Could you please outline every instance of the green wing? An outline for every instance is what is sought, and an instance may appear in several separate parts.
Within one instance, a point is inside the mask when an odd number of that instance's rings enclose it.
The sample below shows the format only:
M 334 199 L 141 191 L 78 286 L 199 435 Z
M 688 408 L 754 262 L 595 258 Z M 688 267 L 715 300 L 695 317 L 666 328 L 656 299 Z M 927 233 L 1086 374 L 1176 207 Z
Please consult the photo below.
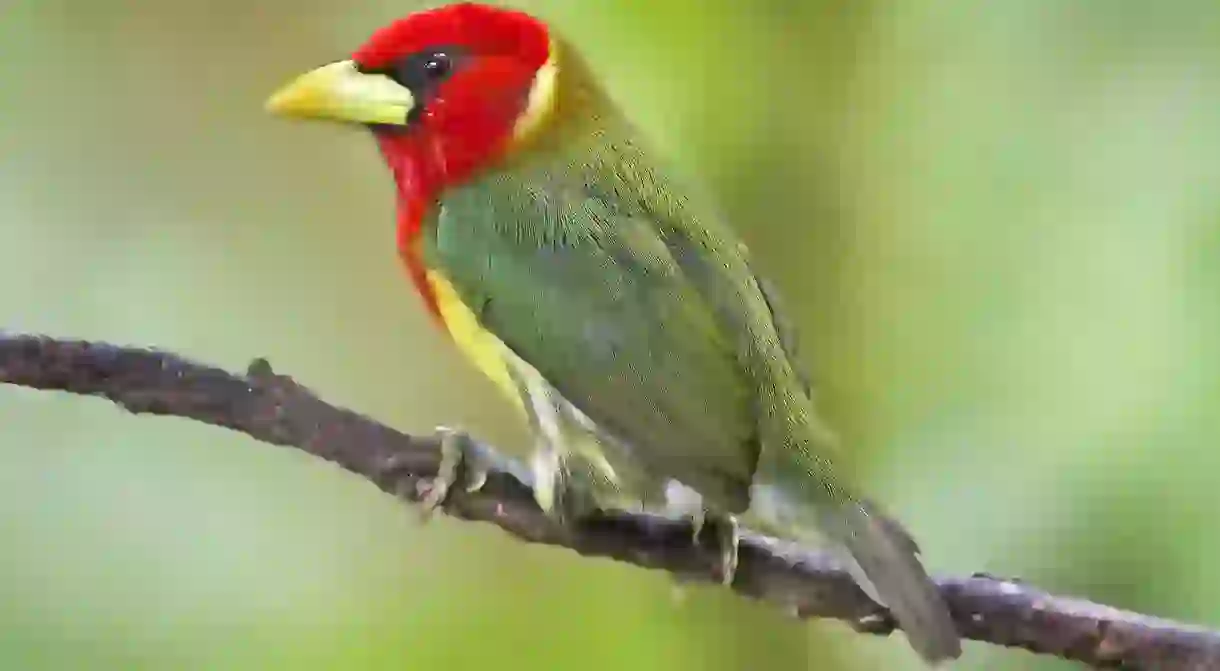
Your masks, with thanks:
M 786 310 L 778 291 L 772 283 L 764 277 L 754 273 L 754 279 L 766 303 L 768 309 L 781 346 L 791 365 L 794 373 L 797 377 L 804 392 L 808 397 L 812 392 L 812 385 L 808 375 L 801 366 L 798 357 L 798 344 L 795 326 L 787 316 Z
M 566 398 L 601 427 L 627 444 L 635 457 L 659 474 L 680 480 L 726 511 L 737 512 L 748 506 L 750 484 L 759 454 L 755 386 L 741 362 L 742 336 L 708 293 L 710 285 L 700 272 L 726 271 L 711 259 L 694 264 L 684 255 L 694 249 L 673 243 L 690 242 L 689 225 L 634 199 L 628 208 L 587 179 L 569 183 L 542 180 L 492 178 L 449 194 L 440 210 L 434 235 L 424 248 L 428 263 L 444 272 L 485 326 L 545 377 Z

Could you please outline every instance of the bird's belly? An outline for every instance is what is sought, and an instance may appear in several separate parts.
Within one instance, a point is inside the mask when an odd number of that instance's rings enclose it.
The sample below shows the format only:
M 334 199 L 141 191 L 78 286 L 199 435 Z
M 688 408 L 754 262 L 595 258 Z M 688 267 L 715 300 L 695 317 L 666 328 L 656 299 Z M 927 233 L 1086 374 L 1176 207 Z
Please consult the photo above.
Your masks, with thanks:
M 545 406 L 557 400 L 563 404 L 563 426 L 558 429 L 563 438 L 561 449 L 566 459 L 577 459 L 568 466 L 581 463 L 597 478 L 603 478 L 616 488 L 628 485 L 624 477 L 632 481 L 630 497 L 651 498 L 655 496 L 646 490 L 653 486 L 634 463 L 626 446 L 608 436 L 582 411 L 560 396 L 534 367 L 522 359 L 494 334 L 482 326 L 473 310 L 462 300 L 455 287 L 439 271 L 429 270 L 424 274 L 433 294 L 437 310 L 450 336 L 461 352 L 503 392 L 528 421 L 531 411 L 540 422 L 555 414 Z

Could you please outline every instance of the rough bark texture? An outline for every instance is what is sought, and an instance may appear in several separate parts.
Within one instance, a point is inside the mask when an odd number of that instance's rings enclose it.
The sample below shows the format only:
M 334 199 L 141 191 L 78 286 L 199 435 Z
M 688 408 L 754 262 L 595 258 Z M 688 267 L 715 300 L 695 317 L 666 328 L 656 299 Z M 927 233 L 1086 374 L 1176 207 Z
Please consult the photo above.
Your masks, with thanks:
M 235 374 L 162 351 L 0 332 L 0 383 L 107 398 L 130 412 L 178 416 L 242 432 L 260 442 L 296 448 L 334 463 L 398 497 L 417 502 L 440 464 L 438 439 L 404 434 L 357 413 L 331 405 L 288 377 L 275 374 L 266 360 L 256 359 L 244 374 Z M 1220 669 L 1220 633 L 1071 598 L 1055 596 L 1021 582 L 978 576 L 937 580 L 964 638 L 1075 660 L 1100 668 L 1142 669 L 1153 671 Z M 557 526 L 535 506 L 527 469 L 484 445 L 476 446 L 494 466 L 485 487 L 476 493 L 454 492 L 445 507 L 450 516 L 491 523 L 523 541 L 563 547 L 587 557 L 605 557 L 674 574 L 681 580 L 718 583 L 715 549 L 691 544 L 689 522 L 650 515 L 607 513 L 569 531 Z M 896 628 L 885 609 L 871 602 L 832 558 L 746 531 L 743 538 L 739 570 L 732 589 L 742 595 L 772 602 L 798 617 L 839 618 L 865 634 L 888 635 Z

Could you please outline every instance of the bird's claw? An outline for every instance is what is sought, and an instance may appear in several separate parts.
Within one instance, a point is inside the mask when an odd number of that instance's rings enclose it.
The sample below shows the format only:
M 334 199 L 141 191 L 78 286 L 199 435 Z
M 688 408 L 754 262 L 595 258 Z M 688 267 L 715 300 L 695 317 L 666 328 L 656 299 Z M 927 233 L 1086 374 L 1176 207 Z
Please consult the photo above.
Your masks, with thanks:
M 425 522 L 431 518 L 437 509 L 442 509 L 451 495 L 453 487 L 460 486 L 467 494 L 479 491 L 486 483 L 488 472 L 486 465 L 480 462 L 473 450 L 473 439 L 464 431 L 447 427 L 437 427 L 436 432 L 440 442 L 441 460 L 435 477 L 429 482 L 427 491 L 421 496 L 422 518 Z
M 691 515 L 692 523 L 692 542 L 697 545 L 704 530 L 710 527 L 714 535 L 715 547 L 719 553 L 719 575 L 724 586 L 732 586 L 738 566 L 740 534 L 736 518 L 731 515 L 723 515 L 705 510 Z

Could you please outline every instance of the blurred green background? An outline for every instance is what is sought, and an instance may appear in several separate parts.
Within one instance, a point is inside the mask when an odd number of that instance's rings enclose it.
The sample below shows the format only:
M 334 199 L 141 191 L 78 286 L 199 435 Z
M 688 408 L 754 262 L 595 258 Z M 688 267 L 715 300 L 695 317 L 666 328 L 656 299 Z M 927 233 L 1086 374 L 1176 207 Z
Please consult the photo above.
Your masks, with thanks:
M 1220 627 L 1220 486 L 1220 254 L 1220 5 L 1213 2 L 880 3 L 857 0 L 633 0 L 596 2 L 522 1 L 576 40 L 649 137 L 711 187 L 795 312 L 826 413 L 846 437 L 871 489 L 913 527 L 935 572 L 989 571 L 1129 608 Z M 371 142 L 358 131 L 272 120 L 261 111 L 264 96 L 296 72 L 346 54 L 377 26 L 420 5 L 399 2 L 282 1 L 8 0 L 0 10 L 0 328 L 162 346 L 234 369 L 261 355 L 324 395 L 408 431 L 455 423 L 521 454 L 526 435 L 494 391 L 430 326 L 395 262 L 392 189 Z M 387 669 L 443 668 L 721 669 L 919 669 L 903 640 L 859 637 L 837 623 L 793 624 L 768 608 L 699 588 L 677 603 L 664 576 L 511 542 L 494 529 L 442 519 L 425 528 L 401 505 L 332 466 L 189 421 L 131 417 L 102 402 L 0 388 L 0 669 Z M 1066 664 L 972 644 L 957 669 L 1068 669 Z

